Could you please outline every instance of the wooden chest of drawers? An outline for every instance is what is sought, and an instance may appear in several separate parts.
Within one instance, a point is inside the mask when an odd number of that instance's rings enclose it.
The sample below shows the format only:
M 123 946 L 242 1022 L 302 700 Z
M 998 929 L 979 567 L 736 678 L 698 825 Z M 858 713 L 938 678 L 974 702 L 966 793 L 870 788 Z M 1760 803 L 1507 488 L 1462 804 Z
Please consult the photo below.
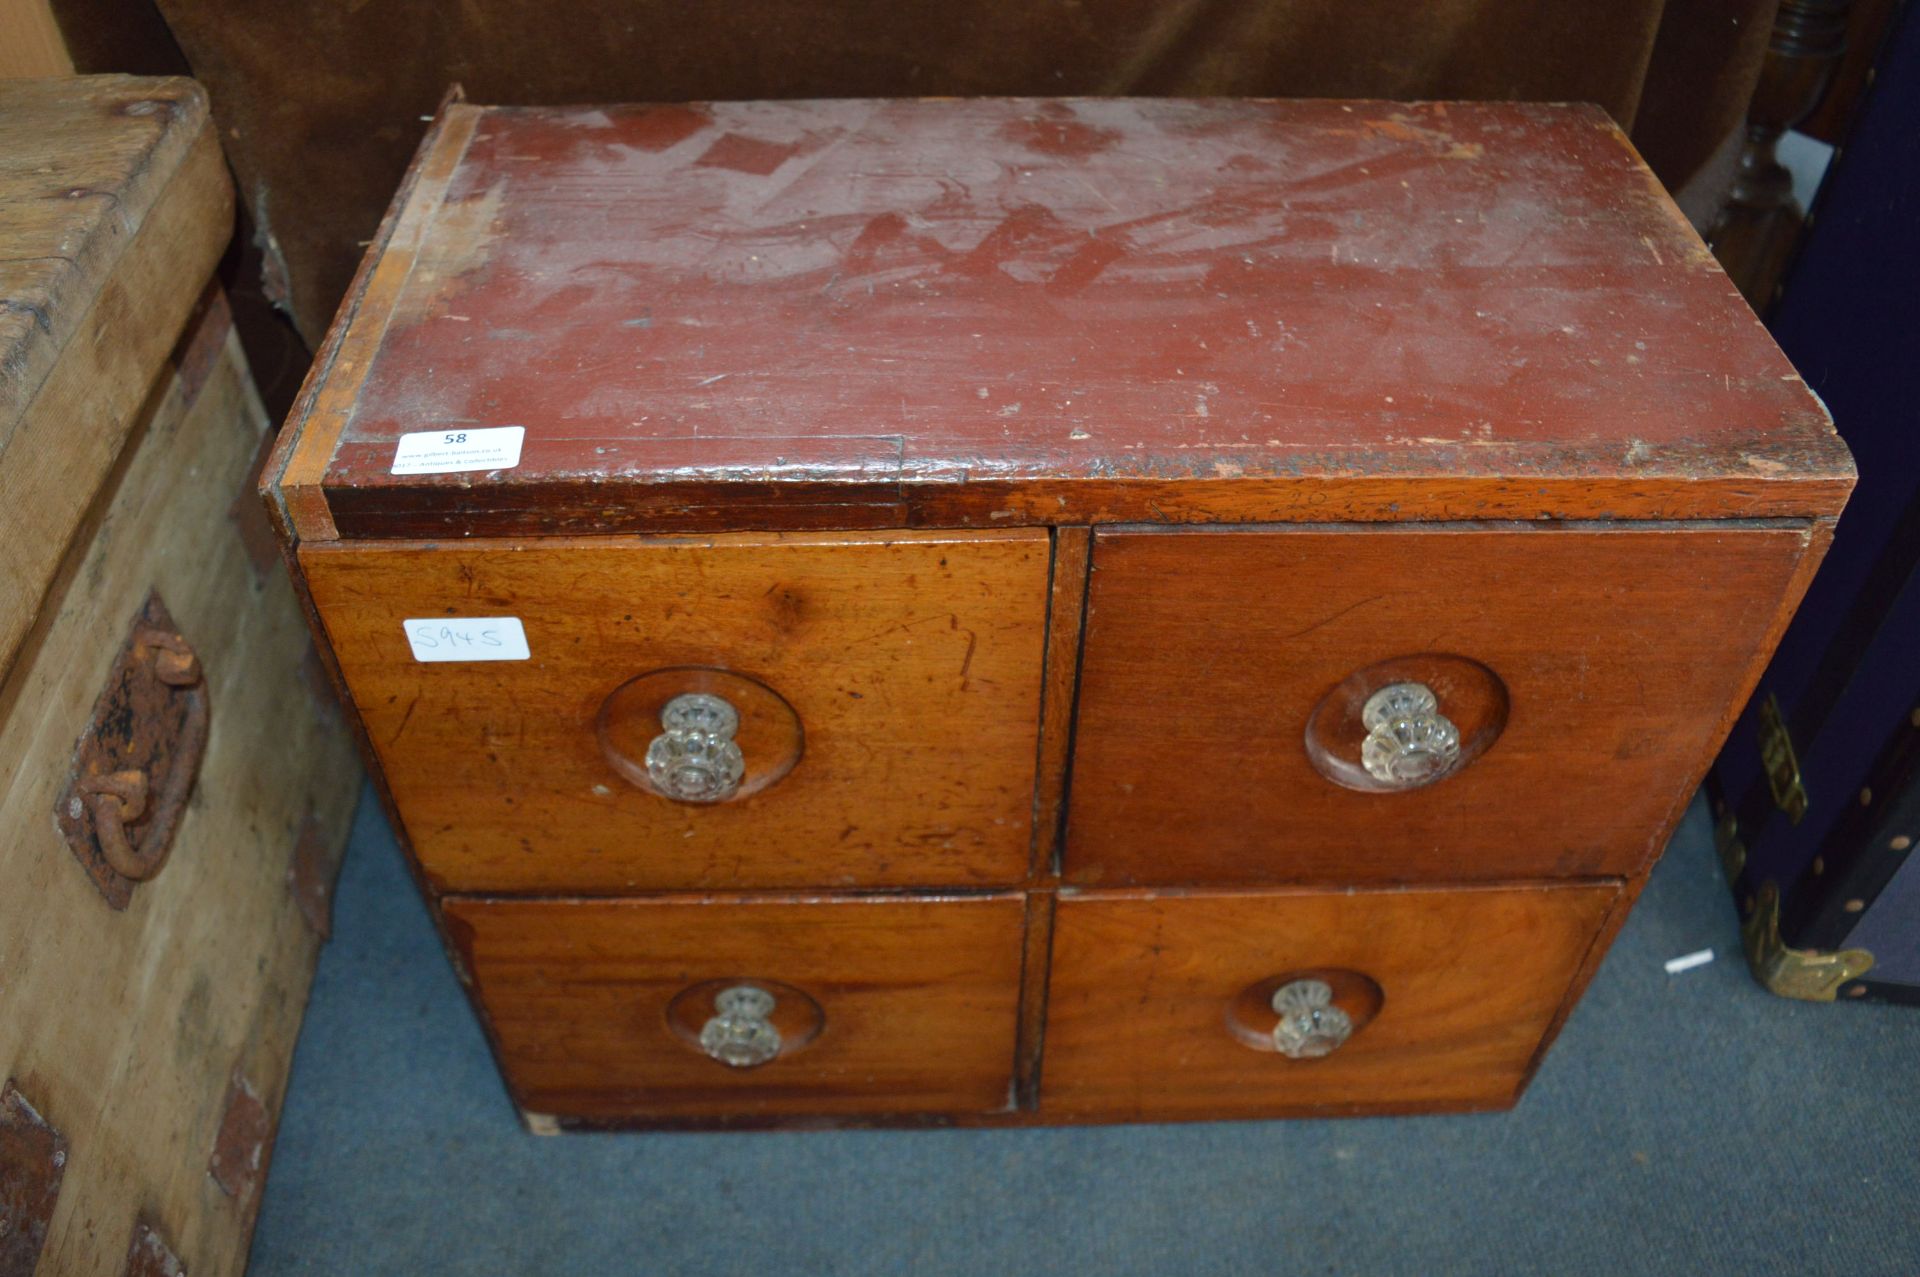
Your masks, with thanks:
M 442 111 L 348 299 L 265 483 L 308 599 L 452 954 L 531 1127 L 841 1120 L 1080 1121 L 1488 1108 L 1512 1104 L 1603 953 L 1817 564 L 1853 475 L 1822 411 L 1607 118 L 1567 106 L 1081 100 L 833 102 Z

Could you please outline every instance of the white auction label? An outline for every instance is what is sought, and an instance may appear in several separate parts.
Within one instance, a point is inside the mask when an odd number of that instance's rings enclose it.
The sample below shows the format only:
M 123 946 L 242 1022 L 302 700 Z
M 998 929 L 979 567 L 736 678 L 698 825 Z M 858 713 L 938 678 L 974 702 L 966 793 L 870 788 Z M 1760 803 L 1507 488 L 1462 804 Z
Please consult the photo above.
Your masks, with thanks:
M 523 425 L 469 429 L 455 428 L 407 433 L 400 436 L 390 471 L 393 475 L 409 475 L 509 469 L 519 464 L 526 429 Z
M 531 657 L 521 620 L 512 617 L 451 618 L 451 617 L 405 619 L 403 627 L 415 659 L 422 662 L 457 662 L 525 660 Z

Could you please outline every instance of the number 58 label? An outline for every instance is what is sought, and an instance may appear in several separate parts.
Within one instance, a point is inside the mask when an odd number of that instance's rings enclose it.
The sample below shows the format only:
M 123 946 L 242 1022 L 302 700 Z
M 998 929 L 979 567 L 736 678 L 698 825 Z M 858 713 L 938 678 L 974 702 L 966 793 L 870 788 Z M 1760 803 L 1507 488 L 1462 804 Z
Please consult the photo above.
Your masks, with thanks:
M 457 427 L 403 434 L 399 439 L 390 472 L 395 475 L 409 475 L 509 469 L 519 464 L 526 427 L 516 426 L 465 429 Z
M 468 618 L 409 618 L 402 622 L 414 659 L 423 662 L 453 662 L 523 660 L 531 658 L 522 622 L 515 617 Z

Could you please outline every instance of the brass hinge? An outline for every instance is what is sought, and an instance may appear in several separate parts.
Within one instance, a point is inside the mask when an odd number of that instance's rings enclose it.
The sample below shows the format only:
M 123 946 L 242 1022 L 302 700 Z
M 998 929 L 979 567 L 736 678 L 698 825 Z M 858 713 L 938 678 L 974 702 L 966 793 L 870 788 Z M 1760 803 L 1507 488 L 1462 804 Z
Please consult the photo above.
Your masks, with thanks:
M 1775 882 L 1764 883 L 1742 928 L 1744 951 L 1753 977 L 1767 990 L 1779 996 L 1810 1001 L 1834 1001 L 1841 985 L 1864 974 L 1875 965 L 1871 952 L 1859 948 L 1830 951 L 1790 948 L 1782 941 L 1779 929 L 1779 891 Z
M 1776 696 L 1770 694 L 1759 710 L 1759 741 L 1762 760 L 1774 804 L 1795 824 L 1800 823 L 1808 809 L 1808 799 L 1794 747 Z

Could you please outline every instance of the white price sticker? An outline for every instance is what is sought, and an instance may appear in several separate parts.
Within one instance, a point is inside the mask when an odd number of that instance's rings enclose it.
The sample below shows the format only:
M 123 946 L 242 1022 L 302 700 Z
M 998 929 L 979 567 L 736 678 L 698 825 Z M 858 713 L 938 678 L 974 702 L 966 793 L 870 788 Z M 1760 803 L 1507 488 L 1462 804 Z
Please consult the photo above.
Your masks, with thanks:
M 390 471 L 393 475 L 410 475 L 510 469 L 519 464 L 526 429 L 523 425 L 472 429 L 453 428 L 408 433 L 400 436 Z
M 451 617 L 405 619 L 402 624 L 414 658 L 422 662 L 459 662 L 525 660 L 531 657 L 521 620 L 512 617 L 452 618 Z

